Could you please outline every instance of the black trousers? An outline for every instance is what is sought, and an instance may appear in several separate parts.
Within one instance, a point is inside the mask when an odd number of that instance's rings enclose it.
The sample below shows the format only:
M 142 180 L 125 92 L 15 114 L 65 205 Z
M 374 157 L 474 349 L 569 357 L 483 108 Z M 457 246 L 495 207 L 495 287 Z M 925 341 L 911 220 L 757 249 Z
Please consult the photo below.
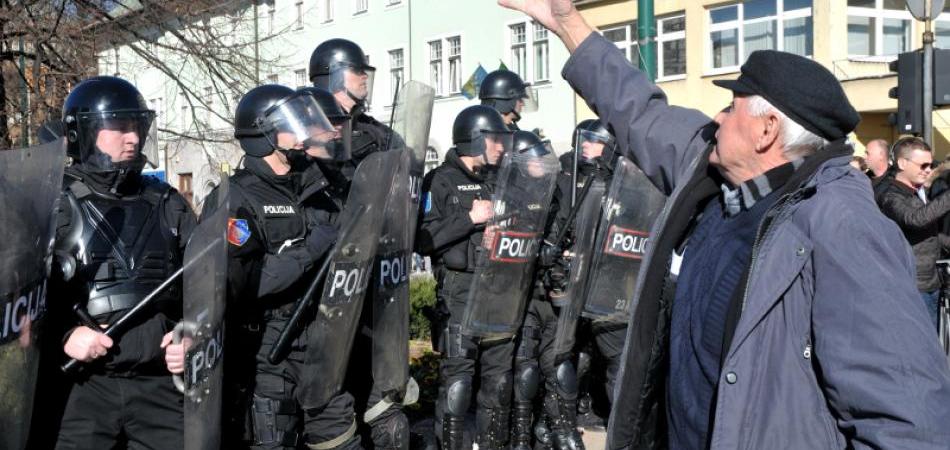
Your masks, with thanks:
M 439 397 L 436 407 L 436 434 L 441 435 L 442 423 L 446 407 L 446 391 L 451 384 L 458 380 L 466 380 L 474 387 L 476 374 L 480 375 L 476 397 L 476 419 L 480 430 L 484 424 L 484 413 L 489 410 L 505 410 L 510 408 L 512 389 L 512 374 L 514 350 L 514 340 L 508 340 L 480 343 L 456 334 L 461 324 L 473 276 L 471 273 L 446 270 L 439 284 L 438 299 L 448 310 L 447 326 L 450 331 L 442 335 L 442 344 L 438 346 L 443 355 L 440 364 L 440 384 Z
M 72 385 L 60 428 L 56 450 L 78 450 L 122 448 L 127 445 L 129 449 L 181 450 L 184 445 L 183 396 L 173 385 L 170 375 L 142 376 L 124 378 L 93 374 L 88 379 L 76 382 Z

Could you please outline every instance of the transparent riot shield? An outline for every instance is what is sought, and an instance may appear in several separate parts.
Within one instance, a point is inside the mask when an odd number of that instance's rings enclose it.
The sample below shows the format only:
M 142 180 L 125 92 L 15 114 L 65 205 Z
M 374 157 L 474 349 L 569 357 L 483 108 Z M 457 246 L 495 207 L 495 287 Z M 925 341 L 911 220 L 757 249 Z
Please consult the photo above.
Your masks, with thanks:
M 330 263 L 322 289 L 315 319 L 307 328 L 307 353 L 305 358 L 304 383 L 300 386 L 302 406 L 306 409 L 323 407 L 342 387 L 365 296 L 368 289 L 378 246 L 380 241 L 387 198 L 399 167 L 402 152 L 373 152 L 361 162 L 354 175 L 344 209 L 339 220 L 340 228 L 338 240 L 330 254 Z
M 603 209 L 595 245 L 596 253 L 593 259 L 586 289 L 583 316 L 596 320 L 625 322 L 629 317 L 638 299 L 632 298 L 642 259 L 646 251 L 652 225 L 665 203 L 666 198 L 634 164 L 622 157 L 617 163 Z
M 185 251 L 183 276 L 183 318 L 176 330 L 186 344 L 185 371 L 182 377 L 176 379 L 176 384 L 184 394 L 185 440 L 185 450 L 204 450 L 219 449 L 221 445 L 222 391 L 224 340 L 224 317 L 226 304 L 228 249 L 227 233 L 229 222 L 228 176 L 222 173 L 221 182 L 209 199 L 213 199 L 214 204 L 206 204 L 199 223 L 193 232 Z
M 584 303 L 586 288 L 591 265 L 595 252 L 594 246 L 598 224 L 602 214 L 602 206 L 606 190 L 605 182 L 593 178 L 591 187 L 583 199 L 577 213 L 574 228 L 574 244 L 570 251 L 570 269 L 561 307 L 558 318 L 555 337 L 555 355 L 563 355 L 571 352 L 574 346 L 576 329 Z
M 413 243 L 418 215 L 420 191 L 434 99 L 434 90 L 425 84 L 411 81 L 401 87 L 393 115 L 392 131 L 394 135 L 390 140 L 389 150 L 400 153 L 399 166 L 387 200 L 382 238 L 377 253 L 377 261 L 374 269 L 372 301 L 373 311 L 372 323 L 373 337 L 372 372 L 375 386 L 392 401 L 401 401 L 409 378 L 409 280 Z
M 560 164 L 552 152 L 540 157 L 525 153 L 516 154 L 509 152 L 503 158 L 499 169 L 495 191 L 492 198 L 494 216 L 486 225 L 481 244 L 476 250 L 476 263 L 474 275 L 462 322 L 462 334 L 489 340 L 513 337 L 521 325 L 528 292 L 533 281 L 536 260 Z
M 0 235 L 5 239 L 0 248 L 0 431 L 0 448 L 18 450 L 25 448 L 30 426 L 39 358 L 38 338 L 42 331 L 42 319 L 46 310 L 46 282 L 49 271 L 51 250 L 55 232 L 55 205 L 60 195 L 65 161 L 65 141 L 60 139 L 42 145 L 26 148 L 0 151 L 0 219 Z

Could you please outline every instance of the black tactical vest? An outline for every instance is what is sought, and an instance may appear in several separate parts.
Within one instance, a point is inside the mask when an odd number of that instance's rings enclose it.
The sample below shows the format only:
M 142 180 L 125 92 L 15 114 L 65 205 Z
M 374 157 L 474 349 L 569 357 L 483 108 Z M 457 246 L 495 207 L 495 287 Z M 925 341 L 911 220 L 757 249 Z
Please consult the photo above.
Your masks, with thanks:
M 73 234 L 78 237 L 77 242 L 66 244 L 72 246 L 78 264 L 74 281 L 87 288 L 81 295 L 91 316 L 101 316 L 131 308 L 181 267 L 178 230 L 168 223 L 164 215 L 163 206 L 172 189 L 167 184 L 156 182 L 146 184 L 140 194 L 132 196 L 112 197 L 97 193 L 79 180 L 68 180 L 64 195 L 71 211 Z M 171 318 L 181 317 L 180 286 L 176 283 L 164 290 L 156 305 Z

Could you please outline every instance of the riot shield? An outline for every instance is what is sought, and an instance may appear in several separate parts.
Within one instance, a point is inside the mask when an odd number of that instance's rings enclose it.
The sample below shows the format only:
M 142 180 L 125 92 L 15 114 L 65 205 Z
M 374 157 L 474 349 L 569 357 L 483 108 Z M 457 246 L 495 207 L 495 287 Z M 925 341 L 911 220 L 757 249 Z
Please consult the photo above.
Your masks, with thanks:
M 559 162 L 552 152 L 540 157 L 525 153 L 516 154 L 509 151 L 503 158 L 499 168 L 496 187 L 492 198 L 494 217 L 487 223 L 481 244 L 476 250 L 475 271 L 462 322 L 462 334 L 489 340 L 511 338 L 521 325 L 528 293 L 534 278 L 535 263 L 559 169 Z
M 222 173 L 221 182 L 215 192 L 216 204 L 206 204 L 199 223 L 193 232 L 185 251 L 183 277 L 183 318 L 177 329 L 182 333 L 187 346 L 185 361 L 185 371 L 178 387 L 184 392 L 185 450 L 204 450 L 219 449 L 222 411 L 222 390 L 224 339 L 224 317 L 226 301 L 228 250 L 227 232 L 229 223 L 228 176 Z
M 42 319 L 46 310 L 46 282 L 55 230 L 55 205 L 60 195 L 65 161 L 65 140 L 59 139 L 45 144 L 28 148 L 0 151 L 0 219 L 0 234 L 5 242 L 0 248 L 0 325 L 0 430 L 0 448 L 18 450 L 25 448 L 30 426 L 39 358 L 38 337 L 41 333 Z
M 594 245 L 606 189 L 605 183 L 598 179 L 592 179 L 590 188 L 583 199 L 576 216 L 574 230 L 574 244 L 570 251 L 570 269 L 562 303 L 558 318 L 555 337 L 555 355 L 563 355 L 571 352 L 575 343 L 576 328 L 584 302 L 586 289 L 591 263 L 595 253 Z
M 586 289 L 583 316 L 596 320 L 626 322 L 638 299 L 632 298 L 642 259 L 646 251 L 653 222 L 665 204 L 666 198 L 634 164 L 622 157 L 615 167 L 613 177 L 604 206 L 595 244 L 596 253 L 593 259 Z
M 302 406 L 306 409 L 323 407 L 342 387 L 357 327 L 381 235 L 387 197 L 400 165 L 401 152 L 373 152 L 361 162 L 354 175 L 343 212 L 340 217 L 340 235 L 329 257 L 330 261 L 314 321 L 307 328 L 307 353 L 305 358 L 304 383 L 300 386 Z
M 401 401 L 409 378 L 409 275 L 420 196 L 420 190 L 434 98 L 434 89 L 419 82 L 411 81 L 401 87 L 393 115 L 392 131 L 394 135 L 390 140 L 390 151 L 399 153 L 399 167 L 387 200 L 383 229 L 374 269 L 372 298 L 373 302 L 372 376 L 377 388 L 384 394 L 393 393 L 389 401 Z

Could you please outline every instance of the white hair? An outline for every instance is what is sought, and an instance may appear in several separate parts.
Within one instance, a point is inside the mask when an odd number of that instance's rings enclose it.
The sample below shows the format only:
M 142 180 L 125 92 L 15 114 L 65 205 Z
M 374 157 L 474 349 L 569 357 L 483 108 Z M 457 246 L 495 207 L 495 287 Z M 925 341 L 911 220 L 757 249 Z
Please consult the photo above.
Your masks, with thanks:
M 781 122 L 780 131 L 780 137 L 784 152 L 789 159 L 807 156 L 812 154 L 829 143 L 828 141 L 807 130 L 775 107 L 766 99 L 758 95 L 748 96 L 748 103 L 749 113 L 754 117 L 762 117 L 771 112 L 778 116 Z

